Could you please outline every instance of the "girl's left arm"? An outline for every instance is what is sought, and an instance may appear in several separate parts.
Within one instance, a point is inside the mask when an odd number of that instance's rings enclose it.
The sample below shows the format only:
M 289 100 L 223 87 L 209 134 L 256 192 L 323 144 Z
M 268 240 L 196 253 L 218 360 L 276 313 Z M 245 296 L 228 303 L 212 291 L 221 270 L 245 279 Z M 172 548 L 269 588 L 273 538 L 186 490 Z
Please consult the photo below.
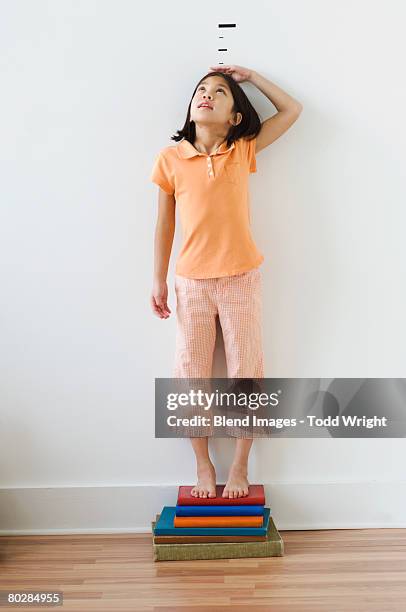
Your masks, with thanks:
M 278 111 L 277 113 L 263 122 L 259 133 L 256 140 L 256 153 L 272 143 L 284 133 L 298 118 L 302 110 L 302 104 L 287 93 L 278 86 L 255 71 L 251 70 L 247 80 L 257 87 L 274 105 Z

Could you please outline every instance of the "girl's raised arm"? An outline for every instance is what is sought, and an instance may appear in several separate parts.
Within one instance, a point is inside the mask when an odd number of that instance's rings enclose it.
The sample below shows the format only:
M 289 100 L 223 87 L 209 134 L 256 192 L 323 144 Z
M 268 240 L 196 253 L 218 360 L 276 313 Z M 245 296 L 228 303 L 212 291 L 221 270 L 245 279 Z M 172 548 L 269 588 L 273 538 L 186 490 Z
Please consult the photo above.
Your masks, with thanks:
M 256 139 L 256 153 L 272 143 L 284 133 L 298 118 L 303 108 L 302 104 L 278 86 L 255 71 L 241 66 L 233 65 L 217 65 L 209 68 L 229 74 L 237 82 L 250 82 L 254 85 L 271 101 L 278 111 L 277 113 L 263 122 L 259 133 Z

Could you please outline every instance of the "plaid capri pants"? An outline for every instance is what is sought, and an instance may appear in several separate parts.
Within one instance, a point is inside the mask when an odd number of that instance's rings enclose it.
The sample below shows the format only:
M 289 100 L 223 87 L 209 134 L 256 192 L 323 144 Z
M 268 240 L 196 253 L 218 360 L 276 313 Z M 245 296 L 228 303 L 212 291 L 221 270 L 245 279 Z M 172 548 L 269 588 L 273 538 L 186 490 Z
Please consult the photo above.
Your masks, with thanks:
M 262 276 L 259 268 L 255 268 L 243 273 L 231 276 L 203 279 L 188 278 L 175 274 L 175 290 L 177 301 L 176 313 L 177 321 L 175 360 L 173 374 L 174 378 L 211 378 L 216 337 L 216 319 L 218 315 L 223 335 L 228 378 L 264 378 L 264 368 L 262 322 Z M 255 437 L 244 432 L 238 427 L 232 427 L 227 429 L 232 437 Z M 208 436 L 207 428 L 203 430 L 197 427 L 187 430 L 190 437 Z

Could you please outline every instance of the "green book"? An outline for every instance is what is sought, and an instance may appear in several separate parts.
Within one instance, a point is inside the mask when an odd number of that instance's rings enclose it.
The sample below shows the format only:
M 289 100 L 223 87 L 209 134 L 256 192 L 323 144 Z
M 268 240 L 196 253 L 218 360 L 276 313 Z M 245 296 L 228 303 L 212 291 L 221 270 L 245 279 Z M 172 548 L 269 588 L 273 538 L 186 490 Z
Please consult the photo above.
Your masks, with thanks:
M 233 542 L 204 543 L 184 544 L 156 544 L 153 536 L 153 547 L 154 561 L 198 560 L 261 557 L 284 556 L 284 545 L 281 537 L 274 524 L 272 517 L 270 517 L 269 522 L 268 529 L 265 541 Z M 157 515 L 156 520 L 152 522 L 152 532 L 154 533 L 156 523 L 160 515 Z

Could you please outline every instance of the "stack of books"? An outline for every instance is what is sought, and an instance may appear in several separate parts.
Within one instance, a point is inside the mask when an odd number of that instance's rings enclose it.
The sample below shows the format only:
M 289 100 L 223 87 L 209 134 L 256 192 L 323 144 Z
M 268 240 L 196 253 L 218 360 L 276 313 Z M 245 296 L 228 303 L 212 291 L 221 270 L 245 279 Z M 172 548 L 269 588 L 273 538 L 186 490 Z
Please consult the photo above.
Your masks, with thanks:
M 192 486 L 179 486 L 177 506 L 165 506 L 152 523 L 154 561 L 261 557 L 282 556 L 284 552 L 283 541 L 271 517 L 270 508 L 265 506 L 264 485 L 249 485 L 249 496 L 233 499 L 221 497 L 225 485 L 216 485 L 216 498 L 198 498 L 191 495 Z

